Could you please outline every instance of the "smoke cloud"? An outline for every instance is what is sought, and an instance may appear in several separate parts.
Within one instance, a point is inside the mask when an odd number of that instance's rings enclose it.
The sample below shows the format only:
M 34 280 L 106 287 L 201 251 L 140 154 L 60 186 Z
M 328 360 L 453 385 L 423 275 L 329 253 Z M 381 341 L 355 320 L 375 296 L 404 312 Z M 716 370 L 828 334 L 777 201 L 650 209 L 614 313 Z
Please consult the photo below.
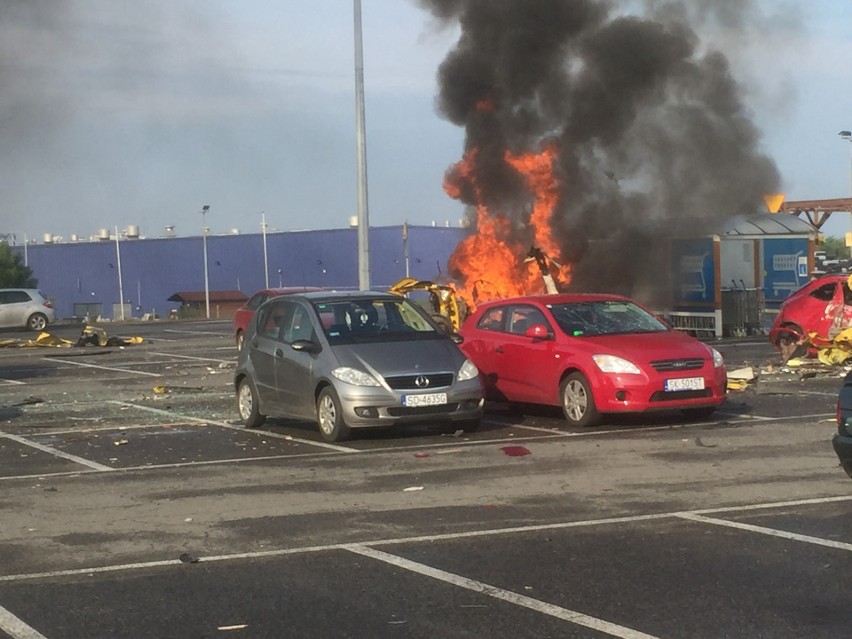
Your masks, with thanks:
M 611 291 L 634 295 L 650 303 L 661 299 L 660 285 L 670 270 L 667 248 L 670 237 L 693 237 L 712 232 L 729 216 L 761 211 L 763 194 L 777 191 L 780 179 L 774 163 L 759 151 L 760 135 L 749 114 L 727 57 L 699 38 L 697 29 L 708 22 L 734 29 L 756 16 L 751 1 L 682 3 L 655 1 L 633 6 L 632 14 L 601 0 L 419 0 L 438 20 L 461 25 L 461 37 L 439 68 L 438 110 L 448 119 L 466 130 L 465 150 L 478 148 L 476 181 L 486 206 L 509 216 L 519 239 L 528 235 L 529 195 L 522 180 L 503 160 L 504 150 L 522 154 L 555 143 L 558 150 L 559 201 L 552 223 L 564 260 L 573 264 L 572 290 Z M 471 194 L 461 193 L 463 202 L 474 204 Z

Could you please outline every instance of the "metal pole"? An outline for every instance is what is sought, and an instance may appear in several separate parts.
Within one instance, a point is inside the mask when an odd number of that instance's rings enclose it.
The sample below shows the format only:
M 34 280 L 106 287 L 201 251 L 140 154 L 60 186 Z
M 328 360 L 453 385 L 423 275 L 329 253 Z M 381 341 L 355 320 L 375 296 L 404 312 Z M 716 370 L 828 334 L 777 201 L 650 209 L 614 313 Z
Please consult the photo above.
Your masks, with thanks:
M 404 258 L 405 270 L 405 276 L 410 278 L 410 260 L 408 240 L 408 226 L 406 221 L 403 225 L 402 235 L 403 245 Z
M 26 233 L 24 233 L 24 265 L 28 267 L 28 241 Z
M 359 288 L 364 291 L 370 289 L 369 246 L 369 219 L 368 208 L 365 121 L 362 30 L 361 25 L 361 0 L 354 0 L 355 54 L 356 115 L 357 176 L 358 180 L 358 244 Z
M 209 209 L 209 205 L 204 205 L 202 209 L 202 227 L 203 249 L 204 273 L 205 300 L 206 312 L 206 318 L 210 319 L 210 307 L 209 284 L 208 270 L 207 247 L 207 237 L 206 214 Z
M 118 230 L 116 225 L 115 230 L 116 252 L 117 267 L 119 290 L 120 318 L 121 320 L 125 320 L 124 306 L 123 285 L 121 261 L 119 238 Z
M 265 211 L 262 214 L 262 224 L 263 246 L 264 269 L 265 277 L 265 288 L 269 289 L 269 274 L 268 265 L 267 242 L 267 226 L 265 218 Z

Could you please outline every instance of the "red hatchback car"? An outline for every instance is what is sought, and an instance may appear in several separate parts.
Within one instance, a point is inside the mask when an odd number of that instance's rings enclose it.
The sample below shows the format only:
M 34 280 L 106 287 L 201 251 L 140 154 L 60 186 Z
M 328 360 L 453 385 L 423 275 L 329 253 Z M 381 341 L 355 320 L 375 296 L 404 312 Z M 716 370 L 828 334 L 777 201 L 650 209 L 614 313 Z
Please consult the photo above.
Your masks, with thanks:
M 257 309 L 266 301 L 271 298 L 286 294 L 299 293 L 322 290 L 321 288 L 313 287 L 288 287 L 284 288 L 279 288 L 263 289 L 257 292 L 242 306 L 236 310 L 233 319 L 233 327 L 237 349 L 241 348 L 245 336 L 245 332 L 253 317 Z
M 574 426 L 592 426 L 600 422 L 604 413 L 631 413 L 665 409 L 679 409 L 693 417 L 707 417 L 725 400 L 727 379 L 722 356 L 719 352 L 696 339 L 672 328 L 635 302 L 621 295 L 559 294 L 496 300 L 482 304 L 465 321 L 460 332 L 463 338 L 461 348 L 480 370 L 488 398 L 503 401 L 561 406 L 566 419 Z
M 826 345 L 842 330 L 852 326 L 852 295 L 848 283 L 849 274 L 831 274 L 812 280 L 789 296 L 782 304 L 769 333 L 770 341 L 782 354 L 785 361 L 794 355 L 804 354 L 808 341 L 814 348 Z M 810 338 L 813 333 L 816 337 Z

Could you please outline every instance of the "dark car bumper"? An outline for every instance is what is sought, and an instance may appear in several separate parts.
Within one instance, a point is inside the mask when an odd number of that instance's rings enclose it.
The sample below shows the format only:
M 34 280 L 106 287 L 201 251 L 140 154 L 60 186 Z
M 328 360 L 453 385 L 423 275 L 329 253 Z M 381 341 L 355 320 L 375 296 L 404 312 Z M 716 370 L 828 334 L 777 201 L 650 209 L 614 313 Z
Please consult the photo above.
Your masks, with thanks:
M 836 434 L 832 441 L 834 449 L 842 466 L 848 475 L 852 478 L 852 437 Z

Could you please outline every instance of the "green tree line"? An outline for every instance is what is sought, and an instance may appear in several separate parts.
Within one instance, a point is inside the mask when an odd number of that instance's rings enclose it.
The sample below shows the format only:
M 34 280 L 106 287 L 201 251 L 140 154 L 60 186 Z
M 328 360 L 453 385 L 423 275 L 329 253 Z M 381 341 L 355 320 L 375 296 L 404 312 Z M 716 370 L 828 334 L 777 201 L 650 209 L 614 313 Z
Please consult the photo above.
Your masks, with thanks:
M 0 288 L 36 288 L 38 284 L 37 279 L 33 277 L 31 269 L 23 264 L 20 255 L 13 253 L 9 245 L 0 241 Z

